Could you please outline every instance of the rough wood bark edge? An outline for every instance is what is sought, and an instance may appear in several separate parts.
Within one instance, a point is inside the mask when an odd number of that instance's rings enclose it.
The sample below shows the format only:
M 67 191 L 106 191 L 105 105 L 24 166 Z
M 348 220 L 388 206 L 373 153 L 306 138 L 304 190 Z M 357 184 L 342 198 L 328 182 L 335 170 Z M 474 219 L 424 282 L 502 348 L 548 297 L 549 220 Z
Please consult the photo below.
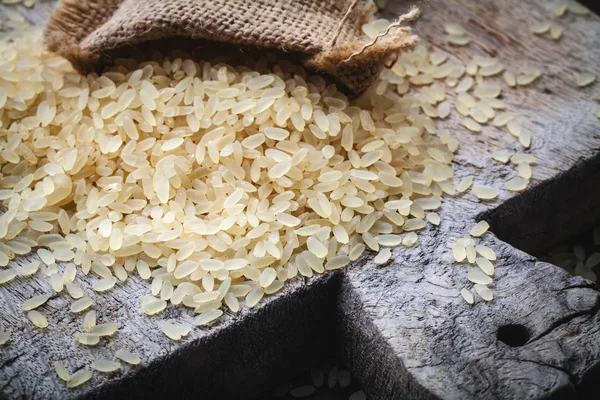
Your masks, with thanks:
M 309 285 L 299 278 L 281 293 L 269 299 L 257 310 L 241 310 L 240 316 L 228 315 L 218 325 L 205 329 L 195 329 L 185 341 L 176 344 L 161 333 L 150 318 L 138 315 L 136 306 L 124 306 L 135 320 L 127 322 L 121 320 L 121 329 L 116 337 L 96 348 L 85 348 L 76 344 L 63 332 L 56 332 L 54 336 L 61 339 L 53 343 L 43 341 L 36 346 L 35 337 L 52 334 L 47 332 L 24 332 L 22 342 L 16 336 L 5 354 L 0 354 L 0 399 L 28 399 L 73 398 L 100 399 L 169 398 L 176 387 L 178 398 L 195 398 L 201 391 L 203 399 L 247 399 L 266 391 L 290 376 L 294 376 L 318 362 L 333 346 L 334 306 L 340 276 L 340 272 L 316 277 Z M 58 380 L 49 360 L 39 360 L 40 353 L 30 351 L 35 347 L 52 359 L 78 354 L 79 359 L 67 359 L 67 365 L 71 370 L 88 365 L 95 356 L 111 358 L 117 348 L 126 344 L 144 360 L 138 368 L 124 365 L 121 373 L 107 374 L 95 373 L 93 382 L 71 390 Z M 122 291 L 111 296 L 118 303 L 137 297 L 145 286 L 134 278 Z M 59 298 L 49 300 L 53 304 L 49 320 L 64 315 L 64 303 L 54 304 Z M 160 318 L 186 319 L 184 310 L 171 308 Z M 81 318 L 74 316 L 64 323 L 71 327 L 78 327 Z M 101 306 L 104 312 L 109 303 Z
M 508 200 L 495 209 L 487 211 L 478 217 L 489 222 L 492 230 L 501 239 L 531 254 L 541 255 L 575 235 L 583 231 L 591 230 L 600 219 L 600 154 L 590 159 L 584 159 L 569 170 L 541 183 L 534 188 L 520 195 Z

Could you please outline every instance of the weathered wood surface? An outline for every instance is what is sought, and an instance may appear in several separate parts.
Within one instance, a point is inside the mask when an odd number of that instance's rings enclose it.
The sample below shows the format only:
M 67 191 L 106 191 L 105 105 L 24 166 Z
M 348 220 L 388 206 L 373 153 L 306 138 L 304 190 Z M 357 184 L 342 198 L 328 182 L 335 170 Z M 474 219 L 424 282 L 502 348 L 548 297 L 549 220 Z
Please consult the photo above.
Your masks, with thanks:
M 513 243 L 539 243 L 528 248 L 542 249 L 587 226 L 586 215 L 600 216 L 594 211 L 600 189 L 589 185 L 570 186 L 575 180 L 567 176 L 545 183 L 582 160 L 591 159 L 600 147 L 600 122 L 591 113 L 593 88 L 577 89 L 573 83 L 576 71 L 591 70 L 600 76 L 600 19 L 596 16 L 560 20 L 568 29 L 559 43 L 531 35 L 528 25 L 550 15 L 550 3 L 514 0 L 461 0 L 420 4 L 424 14 L 416 26 L 422 38 L 466 61 L 475 53 L 496 55 L 513 69 L 526 64 L 543 68 L 543 78 L 530 87 L 507 91 L 505 98 L 509 110 L 520 113 L 523 126 L 534 132 L 531 151 L 538 159 L 532 182 L 540 185 L 524 196 L 503 203 L 514 195 L 502 190 L 499 200 L 482 203 L 469 194 L 448 200 L 442 205 L 442 226 L 421 232 L 419 244 L 410 249 L 394 249 L 394 261 L 385 267 L 375 267 L 367 256 L 345 272 L 309 280 L 296 280 L 256 310 L 243 310 L 237 316 L 225 315 L 223 320 L 209 329 L 198 329 L 179 343 L 174 343 L 157 329 L 157 320 L 192 320 L 190 311 L 170 308 L 162 315 L 149 318 L 138 312 L 138 298 L 150 290 L 135 278 L 111 292 L 97 297 L 100 321 L 121 321 L 117 335 L 96 348 L 82 348 L 71 337 L 80 328 L 82 317 L 68 313 L 66 296 L 54 296 L 44 307 L 53 327 L 44 332 L 32 328 L 19 308 L 23 300 L 35 293 L 52 293 L 48 284 L 30 279 L 0 287 L 0 328 L 12 331 L 13 342 L 0 350 L 0 395 L 9 398 L 139 397 L 154 398 L 165 396 L 212 399 L 251 398 L 307 366 L 334 344 L 371 399 L 439 398 L 462 399 L 577 397 L 593 398 L 600 361 L 600 293 L 595 285 L 535 259 L 489 233 L 483 241 L 497 252 L 494 302 L 467 306 L 457 292 L 467 284 L 466 267 L 453 264 L 449 248 L 455 238 L 466 234 L 478 215 L 484 214 Z M 462 142 L 455 164 L 456 179 L 475 173 L 477 183 L 499 187 L 516 172 L 491 160 L 494 148 L 521 149 L 506 131 L 488 127 L 479 135 L 471 135 L 452 117 L 445 124 Z M 116 348 L 133 348 L 145 361 L 140 368 L 123 367 L 123 373 L 109 376 L 96 374 L 91 382 L 75 390 L 67 390 L 49 366 L 53 360 L 66 359 L 71 371 L 87 365 L 97 357 L 112 357 Z M 449 48 L 444 42 L 443 23 L 456 22 L 466 27 L 475 40 L 468 48 Z M 510 324 L 524 327 L 523 346 L 510 347 L 498 339 L 498 329 Z M 33 22 L 43 22 L 51 3 L 45 3 L 27 14 Z M 398 1 L 388 6 L 390 15 L 405 10 L 407 3 Z M 579 181 L 583 182 L 598 168 L 587 168 Z M 534 220 L 523 212 L 524 205 L 537 212 Z M 568 209 L 552 209 L 565 204 Z
M 433 229 L 421 236 L 419 248 L 395 250 L 396 268 L 351 268 L 346 276 L 348 296 L 341 296 L 344 309 L 353 306 L 366 311 L 375 329 L 405 369 L 387 381 L 397 384 L 387 392 L 401 399 L 406 392 L 415 398 L 538 398 L 561 394 L 571 398 L 590 389 L 580 383 L 584 374 L 600 363 L 600 327 L 598 319 L 599 295 L 597 288 L 550 265 L 543 263 L 490 235 L 484 241 L 498 253 L 495 283 L 495 298 L 492 304 L 480 303 L 465 311 L 457 290 L 466 280 L 466 270 L 453 264 L 449 248 L 454 238 L 467 232 L 475 216 L 494 208 L 512 195 L 502 190 L 500 199 L 492 203 L 478 203 L 471 194 L 444 203 L 440 229 Z M 567 17 L 565 37 L 558 43 L 529 33 L 529 24 L 551 16 L 550 3 L 527 1 L 463 1 L 423 3 L 423 15 L 418 24 L 418 32 L 426 41 L 449 51 L 465 62 L 476 52 L 496 56 L 513 71 L 524 64 L 544 69 L 543 78 L 527 89 L 509 90 L 504 97 L 509 109 L 517 112 L 523 125 L 534 133 L 531 150 L 540 161 L 533 169 L 533 182 L 540 183 L 596 154 L 600 140 L 600 122 L 591 114 L 592 98 L 598 87 L 579 89 L 574 86 L 575 73 L 587 70 L 600 74 L 600 25 L 598 17 L 579 18 Z M 534 188 L 526 197 L 539 218 L 553 219 L 553 223 L 524 217 L 519 200 L 504 204 L 503 216 L 513 216 L 511 225 L 504 229 L 516 231 L 513 237 L 524 238 L 549 246 L 588 226 L 596 213 L 591 212 L 598 203 L 598 187 L 573 188 L 569 176 L 555 184 L 562 189 L 548 195 Z M 489 155 L 494 148 L 520 149 L 507 131 L 488 127 L 481 135 L 473 136 L 460 127 L 456 118 L 448 121 L 448 128 L 457 134 L 462 145 L 456 160 L 456 176 L 476 174 L 475 182 L 501 188 L 501 183 L 516 175 L 511 167 L 500 166 Z M 453 21 L 464 26 L 475 39 L 468 48 L 449 48 L 444 42 L 443 24 Z M 497 339 L 498 328 L 511 324 L 523 325 L 531 335 L 523 347 L 509 347 Z M 344 346 L 349 360 L 364 349 L 352 341 Z M 574 201 L 559 209 L 561 195 Z M 358 330 L 358 326 L 348 318 L 346 328 Z M 404 8 L 400 5 L 390 11 L 401 12 Z

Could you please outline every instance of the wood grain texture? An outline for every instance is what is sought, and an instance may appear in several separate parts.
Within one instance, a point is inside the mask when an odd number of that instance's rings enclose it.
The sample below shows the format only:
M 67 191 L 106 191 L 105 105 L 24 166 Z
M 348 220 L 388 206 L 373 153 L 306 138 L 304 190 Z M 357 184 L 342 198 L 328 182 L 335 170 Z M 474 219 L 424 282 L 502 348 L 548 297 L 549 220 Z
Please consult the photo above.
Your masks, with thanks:
M 504 92 L 509 111 L 518 112 L 521 124 L 534 133 L 530 152 L 539 158 L 532 172 L 534 188 L 520 198 L 502 189 L 498 200 L 482 203 L 470 194 L 446 200 L 441 210 L 441 227 L 425 229 L 415 247 L 394 249 L 394 259 L 385 267 L 376 267 L 367 255 L 344 273 L 290 282 L 283 292 L 267 300 L 255 311 L 244 309 L 236 316 L 226 314 L 221 322 L 211 327 L 197 330 L 177 344 L 158 331 L 157 320 L 192 322 L 191 311 L 170 307 L 164 314 L 149 318 L 138 313 L 139 297 L 149 292 L 148 284 L 134 278 L 103 296 L 95 296 L 88 285 L 83 291 L 94 296 L 101 322 L 120 321 L 117 335 L 92 349 L 78 345 L 71 335 L 81 329 L 82 317 L 69 313 L 67 295 L 53 296 L 44 307 L 52 326 L 44 333 L 32 328 L 19 308 L 24 300 L 34 294 L 52 293 L 44 279 L 18 279 L 9 286 L 0 286 L 0 329 L 12 331 L 12 344 L 0 349 L 0 398 L 153 398 L 168 394 L 172 387 L 180 387 L 179 398 L 249 399 L 312 363 L 334 344 L 371 399 L 507 399 L 591 396 L 598 374 L 600 355 L 600 293 L 595 285 L 536 259 L 490 233 L 482 240 L 498 253 L 494 302 L 468 306 L 459 295 L 460 288 L 467 286 L 466 267 L 454 264 L 449 249 L 455 238 L 465 235 L 480 214 L 501 231 L 520 233 L 498 235 L 514 244 L 530 243 L 529 252 L 560 241 L 590 224 L 584 218 L 595 206 L 599 188 L 588 185 L 573 189 L 574 175 L 557 176 L 582 161 L 592 160 L 600 145 L 600 121 L 591 114 L 592 98 L 599 86 L 583 89 L 574 86 L 575 73 L 588 69 L 600 76 L 600 17 L 567 17 L 559 21 L 567 30 L 559 43 L 530 34 L 528 25 L 550 15 L 550 3 L 514 0 L 456 0 L 452 2 L 431 1 L 419 4 L 424 14 L 415 27 L 424 40 L 465 62 L 474 54 L 494 55 L 513 70 L 524 65 L 541 67 L 545 74 L 532 86 Z M 506 131 L 487 126 L 479 136 L 468 133 L 454 116 L 439 125 L 450 130 L 462 143 L 455 161 L 456 180 L 474 173 L 476 183 L 502 188 L 502 183 L 516 175 L 514 169 L 491 160 L 495 148 L 522 149 Z M 92 381 L 77 389 L 69 391 L 50 368 L 53 360 L 64 359 L 72 372 L 99 357 L 110 358 L 118 348 L 131 348 L 143 358 L 143 365 L 137 368 L 124 367 L 119 375 L 94 374 Z M 449 47 L 444 41 L 443 25 L 448 22 L 461 23 L 474 39 L 468 48 Z M 498 328 L 512 324 L 523 326 L 529 335 L 526 345 L 512 348 L 497 339 Z M 41 24 L 47 16 L 53 2 L 43 2 L 30 11 L 22 8 L 30 21 Z M 410 2 L 391 1 L 387 11 L 389 17 L 405 11 Z M 585 167 L 579 182 L 589 182 L 596 172 Z M 562 229 L 539 219 L 550 218 L 559 213 Z M 524 205 L 538 211 L 533 218 L 525 218 Z M 572 205 L 582 195 L 586 201 Z
M 466 234 L 478 215 L 485 215 L 499 225 L 512 217 L 502 228 L 513 232 L 514 243 L 539 243 L 535 250 L 544 249 L 597 222 L 598 188 L 587 182 L 597 178 L 595 167 L 576 179 L 570 173 L 554 181 L 555 191 L 540 184 L 597 153 L 600 142 L 600 121 L 591 114 L 596 87 L 581 89 L 574 86 L 575 74 L 586 69 L 600 75 L 600 32 L 600 19 L 596 16 L 577 18 L 570 16 L 560 20 L 567 31 L 559 43 L 529 33 L 529 25 L 551 15 L 550 3 L 527 1 L 463 1 L 429 2 L 421 4 L 423 14 L 417 25 L 418 34 L 427 42 L 449 52 L 465 63 L 475 54 L 496 56 L 513 71 L 524 65 L 539 67 L 545 72 L 541 80 L 529 87 L 503 91 L 508 110 L 518 113 L 521 124 L 534 133 L 530 152 L 540 160 L 533 170 L 534 187 L 521 200 L 502 189 L 502 183 L 516 175 L 513 167 L 500 165 L 489 157 L 495 148 L 523 150 L 507 131 L 487 126 L 480 135 L 472 135 L 462 128 L 455 116 L 444 124 L 461 142 L 455 170 L 457 178 L 474 173 L 476 183 L 498 188 L 501 194 L 497 201 L 480 203 L 471 194 L 451 200 L 443 205 L 441 226 L 420 236 L 419 248 L 395 250 L 393 266 L 383 269 L 374 267 L 350 270 L 346 277 L 348 284 L 344 307 L 360 308 L 353 315 L 365 315 L 406 370 L 397 374 L 392 398 L 405 398 L 398 393 L 411 393 L 406 398 L 449 398 L 453 399 L 574 397 L 587 389 L 580 385 L 586 373 L 597 368 L 600 358 L 599 298 L 597 287 L 546 263 L 541 263 L 491 234 L 483 241 L 499 254 L 494 282 L 495 298 L 491 304 L 477 304 L 468 310 L 464 309 L 458 291 L 466 282 L 466 270 L 454 264 L 449 249 L 455 238 Z M 523 347 L 509 347 L 497 339 L 498 328 L 511 324 L 523 325 L 531 336 Z M 469 47 L 455 48 L 444 43 L 444 23 L 462 24 L 474 39 Z M 349 361 L 356 357 L 361 345 L 368 349 L 368 342 L 352 341 L 344 347 Z M 403 12 L 407 6 L 394 1 L 387 10 L 392 14 Z M 356 332 L 358 324 L 348 318 L 343 325 Z M 521 209 L 525 205 L 538 212 L 531 218 Z M 365 381 L 369 393 L 374 391 L 368 372 Z M 554 218 L 554 224 L 541 218 Z M 495 208 L 504 202 L 501 212 Z M 352 373 L 360 375 L 360 367 Z

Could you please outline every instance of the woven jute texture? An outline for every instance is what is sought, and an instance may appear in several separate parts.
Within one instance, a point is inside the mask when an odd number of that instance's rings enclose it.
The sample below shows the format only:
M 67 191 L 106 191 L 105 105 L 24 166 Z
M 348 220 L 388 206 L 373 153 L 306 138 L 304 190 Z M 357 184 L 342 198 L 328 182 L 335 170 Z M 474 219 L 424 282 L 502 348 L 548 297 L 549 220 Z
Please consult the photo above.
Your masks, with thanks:
M 55 9 L 47 26 L 45 37 L 49 49 L 69 59 L 80 72 L 88 72 L 97 68 L 110 51 L 152 40 L 176 37 L 184 37 L 228 43 L 236 45 L 276 49 L 297 54 L 305 65 L 331 76 L 352 92 L 360 93 L 372 83 L 381 70 L 384 61 L 394 52 L 401 48 L 413 45 L 417 39 L 408 28 L 398 26 L 372 44 L 361 33 L 361 26 L 373 18 L 376 8 L 371 0 L 62 0 Z

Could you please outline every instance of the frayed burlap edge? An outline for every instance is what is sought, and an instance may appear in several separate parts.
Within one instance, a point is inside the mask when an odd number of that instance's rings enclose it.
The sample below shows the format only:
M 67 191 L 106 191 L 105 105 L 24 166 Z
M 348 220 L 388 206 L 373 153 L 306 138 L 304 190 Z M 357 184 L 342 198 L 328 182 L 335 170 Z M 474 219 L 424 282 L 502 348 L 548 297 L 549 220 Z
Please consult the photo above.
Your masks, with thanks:
M 84 0 L 61 0 L 55 8 L 47 24 L 44 34 L 44 39 L 48 49 L 68 59 L 78 71 L 85 74 L 97 68 L 101 54 L 80 46 L 85 37 L 109 20 L 113 13 L 121 4 L 124 0 L 103 0 L 99 3 L 94 1 Z
M 339 46 L 306 58 L 304 62 L 306 66 L 314 69 L 319 72 L 330 75 L 341 83 L 349 90 L 354 93 L 361 93 L 373 83 L 381 71 L 387 58 L 396 51 L 414 46 L 419 39 L 407 29 L 400 29 L 381 38 L 373 44 L 365 42 L 360 42 Z

